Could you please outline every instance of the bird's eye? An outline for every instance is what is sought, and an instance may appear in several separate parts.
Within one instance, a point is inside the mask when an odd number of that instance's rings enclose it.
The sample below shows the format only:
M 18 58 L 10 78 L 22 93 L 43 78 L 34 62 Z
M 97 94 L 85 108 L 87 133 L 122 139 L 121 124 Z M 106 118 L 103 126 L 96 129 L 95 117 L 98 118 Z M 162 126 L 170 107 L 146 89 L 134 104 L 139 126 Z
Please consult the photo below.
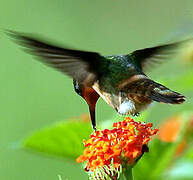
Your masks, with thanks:
M 74 88 L 75 92 L 81 96 L 82 94 L 81 88 L 80 87 L 78 83 L 76 81 L 74 84 Z

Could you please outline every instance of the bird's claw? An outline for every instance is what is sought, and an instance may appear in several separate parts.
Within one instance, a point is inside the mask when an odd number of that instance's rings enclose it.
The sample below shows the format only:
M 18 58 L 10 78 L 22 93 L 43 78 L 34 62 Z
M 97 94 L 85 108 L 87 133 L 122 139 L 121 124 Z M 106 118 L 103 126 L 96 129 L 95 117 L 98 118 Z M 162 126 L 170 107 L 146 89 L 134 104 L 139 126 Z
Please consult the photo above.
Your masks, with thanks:
M 93 131 L 96 132 L 97 130 L 96 126 L 93 126 Z
M 133 112 L 132 116 L 137 116 L 137 117 L 141 114 L 138 112 L 134 113 Z

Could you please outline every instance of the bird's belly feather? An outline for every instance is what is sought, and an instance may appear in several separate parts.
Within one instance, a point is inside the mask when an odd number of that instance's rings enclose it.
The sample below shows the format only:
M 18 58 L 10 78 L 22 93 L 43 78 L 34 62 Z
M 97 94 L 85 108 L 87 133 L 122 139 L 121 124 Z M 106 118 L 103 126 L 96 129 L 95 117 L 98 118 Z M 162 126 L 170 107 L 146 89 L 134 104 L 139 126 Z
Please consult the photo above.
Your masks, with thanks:
M 136 113 L 140 112 L 146 108 L 152 101 L 148 98 L 134 94 L 129 94 L 124 95 L 120 92 L 116 93 L 112 93 L 106 92 L 101 90 L 98 83 L 96 83 L 93 85 L 93 89 L 102 97 L 105 102 L 115 109 L 118 113 L 122 115 L 126 115 L 130 114 L 132 115 Z

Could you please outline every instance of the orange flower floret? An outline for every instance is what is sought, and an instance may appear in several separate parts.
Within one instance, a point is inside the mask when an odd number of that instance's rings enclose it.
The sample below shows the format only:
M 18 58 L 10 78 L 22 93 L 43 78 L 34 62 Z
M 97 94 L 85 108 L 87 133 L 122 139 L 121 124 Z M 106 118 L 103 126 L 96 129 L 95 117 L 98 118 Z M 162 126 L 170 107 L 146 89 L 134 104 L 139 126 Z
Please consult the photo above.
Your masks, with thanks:
M 114 128 L 112 130 L 106 129 L 102 131 L 97 131 L 90 135 L 90 139 L 86 141 L 85 139 L 83 142 L 86 148 L 83 154 L 76 159 L 78 163 L 82 162 L 87 161 L 86 168 L 87 170 L 92 171 L 105 165 L 110 165 L 113 161 L 113 166 L 117 168 L 121 164 L 132 164 L 135 160 L 137 158 L 142 154 L 142 147 L 147 144 L 150 140 L 151 136 L 157 133 L 157 129 L 152 130 L 152 123 L 145 124 L 140 122 L 135 122 L 132 118 L 127 117 L 124 121 L 115 123 L 113 125 Z
M 182 124 L 182 120 L 181 122 L 182 117 L 178 115 L 179 116 L 174 116 L 168 119 L 162 123 L 160 128 L 158 136 L 160 140 L 164 141 L 165 142 L 175 142 L 177 139 L 179 135 Z

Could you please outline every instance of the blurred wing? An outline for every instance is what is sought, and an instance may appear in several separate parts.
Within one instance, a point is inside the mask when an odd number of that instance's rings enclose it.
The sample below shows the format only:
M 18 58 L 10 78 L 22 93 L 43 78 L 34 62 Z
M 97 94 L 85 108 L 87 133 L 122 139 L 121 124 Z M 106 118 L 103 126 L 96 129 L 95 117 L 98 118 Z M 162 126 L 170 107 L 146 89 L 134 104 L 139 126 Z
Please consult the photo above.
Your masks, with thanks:
M 90 86 L 96 81 L 97 77 L 97 70 L 96 70 L 100 63 L 100 59 L 102 58 L 98 53 L 75 50 L 62 48 L 57 46 L 54 46 L 50 44 L 40 40 L 36 38 L 34 38 L 18 33 L 10 31 L 7 33 L 16 40 L 16 42 L 23 46 L 27 52 L 36 56 L 44 63 L 60 71 L 77 80 L 82 83 L 86 84 Z
M 186 43 L 192 40 L 193 39 L 189 39 L 184 41 L 168 44 L 162 45 L 150 48 L 140 49 L 142 50 L 137 50 L 131 53 L 130 55 L 132 59 L 136 60 L 137 63 L 142 70 L 146 69 L 148 66 L 149 65 L 157 63 L 160 63 L 164 61 L 170 57 L 171 56 L 175 54 L 179 48 L 180 47 Z

